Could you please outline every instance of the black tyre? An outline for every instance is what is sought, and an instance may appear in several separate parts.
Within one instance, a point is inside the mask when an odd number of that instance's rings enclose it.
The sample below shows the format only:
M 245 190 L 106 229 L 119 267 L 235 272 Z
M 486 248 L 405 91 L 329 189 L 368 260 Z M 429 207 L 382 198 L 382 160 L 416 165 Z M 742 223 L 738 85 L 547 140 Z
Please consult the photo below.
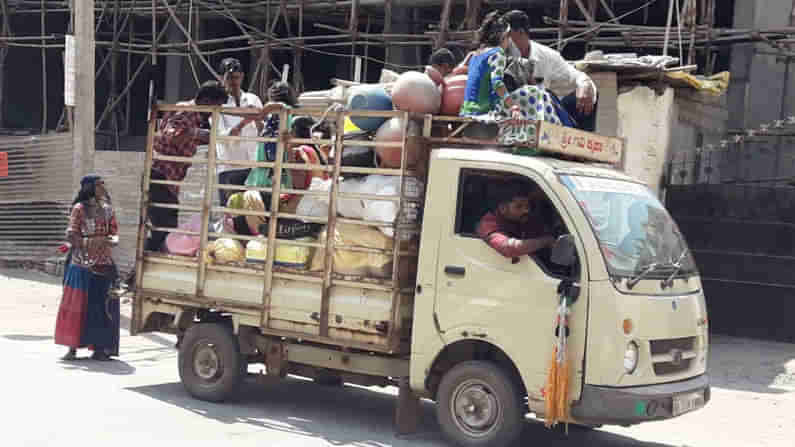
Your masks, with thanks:
M 233 396 L 243 379 L 245 368 L 245 361 L 240 353 L 239 346 L 236 338 L 229 328 L 223 325 L 215 323 L 201 323 L 190 326 L 180 344 L 178 359 L 180 378 L 188 393 L 199 399 L 214 402 L 220 402 Z
M 520 436 L 523 426 L 524 416 L 523 405 L 519 388 L 510 377 L 495 364 L 482 361 L 468 361 L 457 365 L 444 375 L 438 389 L 436 411 L 440 427 L 447 437 L 456 444 L 463 447 L 504 447 L 512 445 Z

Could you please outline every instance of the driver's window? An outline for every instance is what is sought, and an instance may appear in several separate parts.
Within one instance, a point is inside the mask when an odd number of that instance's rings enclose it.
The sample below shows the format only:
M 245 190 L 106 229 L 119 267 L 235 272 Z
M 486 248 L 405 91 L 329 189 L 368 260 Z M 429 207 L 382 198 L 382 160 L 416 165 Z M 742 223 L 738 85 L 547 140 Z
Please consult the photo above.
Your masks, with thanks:
M 528 189 L 542 191 L 533 181 L 525 177 L 505 172 L 474 169 L 463 169 L 459 178 L 456 213 L 455 234 L 460 237 L 481 239 L 477 233 L 478 225 L 483 217 L 490 213 L 496 212 L 500 197 L 500 193 L 504 191 L 504 186 L 510 182 L 520 181 L 527 184 Z M 546 235 L 557 236 L 568 233 L 562 220 L 554 205 L 544 193 L 534 199 L 531 206 L 530 217 L 533 221 L 533 226 L 542 226 Z M 543 249 L 532 256 L 541 269 L 552 276 L 569 276 L 569 269 L 551 263 L 550 259 L 551 249 Z

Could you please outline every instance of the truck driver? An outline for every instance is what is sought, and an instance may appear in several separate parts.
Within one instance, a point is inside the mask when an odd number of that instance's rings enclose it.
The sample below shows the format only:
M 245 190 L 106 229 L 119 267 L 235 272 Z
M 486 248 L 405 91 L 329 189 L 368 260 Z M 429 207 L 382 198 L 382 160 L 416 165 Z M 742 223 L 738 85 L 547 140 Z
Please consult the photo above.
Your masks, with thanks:
M 482 217 L 477 227 L 477 234 L 490 246 L 502 255 L 508 258 L 516 258 L 534 253 L 553 244 L 556 238 L 546 233 L 543 218 L 539 214 L 540 204 L 545 198 L 543 191 L 522 181 L 513 180 L 508 182 L 501 190 L 497 200 L 497 205 L 494 211 L 489 212 Z

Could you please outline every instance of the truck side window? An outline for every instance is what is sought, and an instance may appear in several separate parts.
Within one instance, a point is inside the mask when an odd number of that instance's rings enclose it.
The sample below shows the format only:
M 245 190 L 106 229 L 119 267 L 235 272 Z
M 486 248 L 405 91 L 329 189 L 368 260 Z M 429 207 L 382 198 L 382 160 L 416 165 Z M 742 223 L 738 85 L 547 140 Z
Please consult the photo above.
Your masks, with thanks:
M 497 191 L 495 185 L 510 177 L 505 173 L 483 170 L 463 169 L 459 181 L 455 230 L 455 234 L 465 237 L 479 238 L 476 232 L 477 226 L 481 218 L 496 206 L 494 202 Z
M 525 182 L 532 183 L 529 179 L 505 172 L 471 169 L 463 169 L 460 176 L 458 187 L 455 229 L 455 234 L 462 237 L 479 239 L 476 229 L 482 217 L 496 209 L 501 185 L 506 181 L 520 179 Z M 566 228 L 560 216 L 553 203 L 547 197 L 535 203 L 536 208 L 533 213 L 533 219 L 540 219 L 549 235 L 558 236 L 569 232 Z M 562 268 L 550 261 L 550 249 L 542 249 L 531 256 L 545 273 L 555 277 L 567 277 L 570 273 L 568 268 Z

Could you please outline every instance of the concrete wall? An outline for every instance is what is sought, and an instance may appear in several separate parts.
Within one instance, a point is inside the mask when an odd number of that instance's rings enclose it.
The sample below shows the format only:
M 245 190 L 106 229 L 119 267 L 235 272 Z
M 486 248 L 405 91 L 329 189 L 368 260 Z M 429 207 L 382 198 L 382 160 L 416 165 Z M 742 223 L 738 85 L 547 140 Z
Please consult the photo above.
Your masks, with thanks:
M 661 181 L 668 155 L 668 151 L 674 116 L 674 92 L 672 88 L 667 88 L 662 95 L 657 95 L 654 90 L 642 85 L 620 90 L 617 99 L 618 121 L 617 135 L 627 139 L 624 169 L 627 174 L 645 181 L 651 189 L 659 194 Z
M 763 43 L 736 45 L 732 48 L 731 72 L 732 78 L 728 100 L 730 113 L 729 125 L 732 130 L 757 129 L 760 124 L 766 124 L 795 115 L 795 63 L 771 55 L 772 47 Z M 743 145 L 742 154 L 727 164 L 732 178 L 748 180 L 768 179 L 795 175 L 795 146 L 790 139 L 777 139 L 770 138 Z M 735 28 L 764 28 L 787 27 L 794 21 L 792 0 L 745 0 L 736 2 L 734 24 Z
M 726 151 L 720 148 L 720 141 L 725 139 L 729 121 L 728 100 L 727 95 L 715 96 L 698 92 L 691 89 L 676 89 L 674 104 L 674 120 L 671 130 L 670 151 L 668 159 L 674 162 L 672 183 L 718 183 L 731 173 L 729 169 L 722 170 L 726 156 Z M 710 144 L 714 147 L 713 151 L 702 151 L 699 172 L 695 172 L 696 147 L 707 148 Z
M 104 177 L 112 198 L 115 211 L 120 227 L 120 243 L 114 250 L 114 258 L 122 272 L 126 272 L 131 270 L 134 266 L 141 198 L 140 190 L 144 165 L 144 152 L 136 152 L 96 151 L 95 168 L 97 172 Z M 206 164 L 197 164 L 189 169 L 185 181 L 191 183 L 181 189 L 180 200 L 183 205 L 200 205 L 200 199 L 202 195 L 202 183 L 207 173 Z M 180 219 L 182 223 L 194 213 L 180 212 Z M 200 148 L 197 157 L 206 157 L 206 146 Z
M 795 114 L 795 63 L 790 63 L 787 71 L 787 64 L 772 55 L 763 53 L 771 51 L 771 47 L 765 43 L 736 45 L 732 48 L 731 65 L 732 80 L 729 92 L 729 106 L 731 111 L 730 126 L 735 129 L 754 128 L 763 123 L 768 123 L 781 117 Z M 790 24 L 793 5 L 792 0 L 745 0 L 735 2 L 734 28 L 761 28 L 786 27 Z

